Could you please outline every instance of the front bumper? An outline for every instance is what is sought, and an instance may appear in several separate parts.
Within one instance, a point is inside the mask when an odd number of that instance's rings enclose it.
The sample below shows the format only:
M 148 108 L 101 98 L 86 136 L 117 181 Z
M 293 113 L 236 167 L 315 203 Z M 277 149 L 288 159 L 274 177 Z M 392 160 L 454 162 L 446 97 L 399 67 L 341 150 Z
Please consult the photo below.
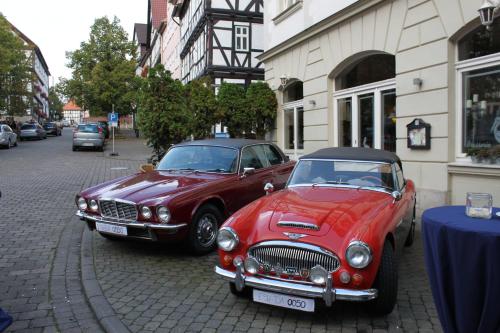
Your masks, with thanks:
M 350 289 L 332 288 L 331 277 L 324 287 L 312 285 L 303 284 L 291 281 L 291 282 L 256 276 L 246 276 L 242 265 L 236 268 L 236 272 L 229 271 L 216 266 L 214 271 L 224 279 L 234 283 L 238 291 L 242 291 L 244 287 L 251 287 L 263 290 L 298 296 L 313 298 L 322 298 L 327 306 L 331 306 L 335 300 L 358 301 L 368 301 L 374 299 L 378 296 L 378 290 L 374 289 L 356 290 Z
M 155 231 L 161 231 L 166 232 L 169 234 L 174 234 L 178 232 L 178 230 L 187 226 L 187 224 L 174 224 L 176 225 L 146 223 L 137 221 L 121 221 L 110 218 L 87 214 L 79 210 L 75 214 L 83 221 L 87 222 L 90 229 L 95 229 L 95 222 L 99 222 L 109 224 L 127 227 L 128 235 L 121 237 L 126 237 L 144 239 L 154 241 L 159 240 Z

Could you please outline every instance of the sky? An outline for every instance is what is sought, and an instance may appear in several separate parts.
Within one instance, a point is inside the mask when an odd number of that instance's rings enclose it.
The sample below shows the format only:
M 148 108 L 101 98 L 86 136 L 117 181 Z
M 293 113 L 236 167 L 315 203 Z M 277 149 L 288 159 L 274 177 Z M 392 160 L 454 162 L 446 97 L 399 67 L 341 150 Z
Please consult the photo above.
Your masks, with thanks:
M 66 51 L 72 51 L 79 48 L 81 42 L 88 40 L 91 26 L 96 18 L 104 16 L 112 17 L 116 16 L 120 19 L 120 23 L 129 35 L 129 39 L 132 39 L 134 23 L 146 23 L 148 0 L 78 0 L 0 0 L 0 12 L 16 27 L 35 43 L 39 46 L 48 65 L 51 75 L 50 84 L 57 83 L 59 77 L 71 78 L 71 70 L 65 66 L 67 62 L 65 55 Z

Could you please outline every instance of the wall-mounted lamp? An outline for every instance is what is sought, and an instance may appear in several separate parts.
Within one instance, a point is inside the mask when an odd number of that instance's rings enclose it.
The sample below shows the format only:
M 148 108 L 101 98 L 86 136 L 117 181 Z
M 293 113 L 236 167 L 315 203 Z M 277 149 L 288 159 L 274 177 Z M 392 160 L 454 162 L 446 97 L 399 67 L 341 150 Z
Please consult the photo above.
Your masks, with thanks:
M 280 77 L 281 86 L 283 89 L 286 85 L 289 79 L 288 75 L 285 74 Z
M 413 80 L 413 84 L 419 87 L 420 88 L 422 86 L 423 82 L 424 81 L 420 78 L 414 78 Z
M 500 0 L 484 0 L 483 4 L 481 6 L 478 10 L 480 17 L 482 25 L 484 25 L 485 26 L 487 30 L 491 31 L 492 29 L 491 25 L 493 24 L 494 18 L 494 14 L 497 9 L 500 5 Z
M 309 100 L 309 104 L 313 107 L 317 106 L 316 105 L 316 101 L 314 100 Z

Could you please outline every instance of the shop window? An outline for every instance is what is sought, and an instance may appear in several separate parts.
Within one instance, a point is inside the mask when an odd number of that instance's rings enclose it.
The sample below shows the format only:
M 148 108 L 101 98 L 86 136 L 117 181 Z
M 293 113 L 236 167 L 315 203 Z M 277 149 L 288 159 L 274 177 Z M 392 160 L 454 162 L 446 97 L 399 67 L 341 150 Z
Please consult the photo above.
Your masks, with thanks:
M 480 26 L 460 40 L 458 47 L 458 60 L 461 61 L 480 57 L 500 52 L 500 20 L 497 18 L 491 26 L 493 30 L 489 31 L 483 26 Z
M 283 100 L 284 104 L 296 101 L 302 100 L 303 98 L 303 85 L 302 81 L 298 81 L 291 83 L 285 90 L 283 96 Z
M 365 58 L 353 64 L 344 70 L 343 74 L 336 78 L 336 86 L 337 90 L 346 89 L 362 85 L 394 78 L 395 76 L 395 56 L 384 54 L 376 54 Z
M 304 149 L 304 112 L 303 107 L 295 107 L 295 108 L 284 109 L 285 117 L 285 149 Z M 297 138 L 297 140 L 294 139 Z

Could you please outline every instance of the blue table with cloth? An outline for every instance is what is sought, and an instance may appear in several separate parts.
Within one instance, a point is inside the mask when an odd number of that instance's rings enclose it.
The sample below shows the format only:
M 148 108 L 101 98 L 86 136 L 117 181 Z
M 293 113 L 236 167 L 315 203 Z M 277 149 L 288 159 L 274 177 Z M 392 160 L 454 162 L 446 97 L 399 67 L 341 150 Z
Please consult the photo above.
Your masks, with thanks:
M 429 276 L 433 297 L 444 332 L 483 333 L 500 332 L 500 219 L 495 215 L 500 209 L 494 207 L 492 219 L 471 218 L 465 215 L 465 206 L 446 206 L 426 210 L 422 217 L 422 232 L 426 269 Z

